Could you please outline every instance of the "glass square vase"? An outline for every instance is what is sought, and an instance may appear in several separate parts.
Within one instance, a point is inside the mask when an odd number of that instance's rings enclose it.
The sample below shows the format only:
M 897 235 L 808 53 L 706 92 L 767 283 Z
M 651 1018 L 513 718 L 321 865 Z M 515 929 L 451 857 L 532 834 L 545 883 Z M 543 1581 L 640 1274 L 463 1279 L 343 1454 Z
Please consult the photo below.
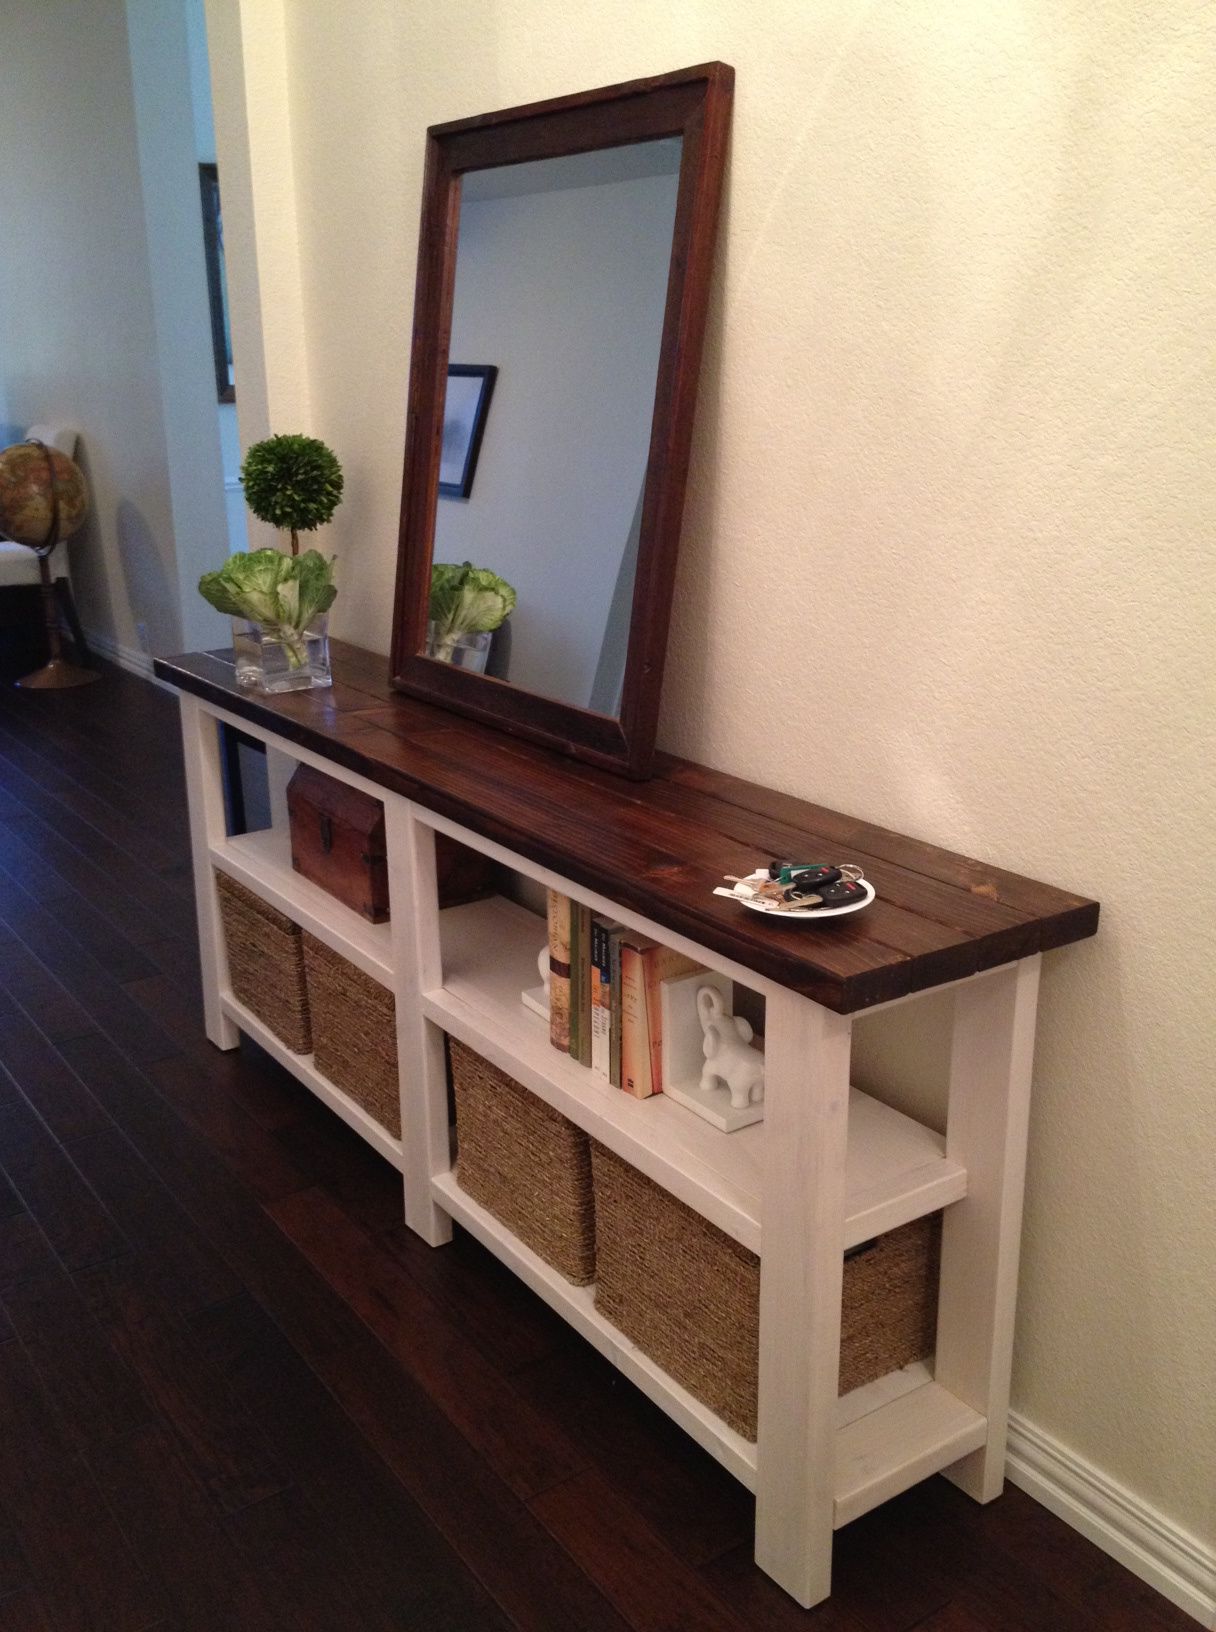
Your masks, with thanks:
M 232 619 L 236 675 L 238 686 L 272 694 L 332 686 L 328 634 L 328 613 L 323 613 L 314 618 L 301 634 L 284 633 L 277 625 L 266 625 L 242 619 Z
M 479 674 L 485 672 L 493 640 L 493 632 L 472 632 L 446 637 L 441 636 L 438 626 L 433 622 L 429 622 L 426 651 L 427 656 Z

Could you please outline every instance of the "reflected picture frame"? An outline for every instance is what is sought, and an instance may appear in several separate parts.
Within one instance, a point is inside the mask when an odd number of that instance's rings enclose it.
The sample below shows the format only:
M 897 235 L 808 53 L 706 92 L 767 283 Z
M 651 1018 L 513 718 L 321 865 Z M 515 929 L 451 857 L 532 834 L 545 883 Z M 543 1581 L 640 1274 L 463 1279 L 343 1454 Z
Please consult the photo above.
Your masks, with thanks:
M 444 402 L 438 485 L 439 497 L 469 499 L 498 371 L 496 365 L 448 364 L 447 389 Z

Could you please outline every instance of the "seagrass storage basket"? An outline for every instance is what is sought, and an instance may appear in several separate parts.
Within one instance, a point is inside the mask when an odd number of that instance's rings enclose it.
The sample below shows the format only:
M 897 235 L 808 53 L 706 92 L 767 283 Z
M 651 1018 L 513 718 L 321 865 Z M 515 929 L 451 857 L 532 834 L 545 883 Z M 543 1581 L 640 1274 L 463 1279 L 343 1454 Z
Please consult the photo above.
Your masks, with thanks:
M 454 1038 L 449 1038 L 451 1074 L 455 1094 L 458 1156 L 457 1178 L 461 1188 L 507 1226 L 523 1242 L 575 1285 L 588 1284 L 595 1276 L 595 1230 L 588 1136 L 539 1098 Z
M 304 962 L 312 1024 L 314 1064 L 317 1070 L 358 1104 L 395 1139 L 401 1137 L 401 1124 L 394 996 L 387 988 L 305 931 L 303 938 Z
M 309 1009 L 299 926 L 224 872 L 216 871 L 215 876 L 226 948 L 230 983 L 235 997 L 256 1016 L 293 1052 L 307 1055 L 312 1049 Z
M 746 1439 L 756 1438 L 759 1280 L 759 1258 L 611 1152 L 592 1141 L 597 1273 L 595 1299 L 598 1310 L 667 1372 Z M 842 1394 L 930 1354 L 934 1345 L 940 1224 L 935 1216 L 896 1229 L 845 1258 L 839 1390 Z

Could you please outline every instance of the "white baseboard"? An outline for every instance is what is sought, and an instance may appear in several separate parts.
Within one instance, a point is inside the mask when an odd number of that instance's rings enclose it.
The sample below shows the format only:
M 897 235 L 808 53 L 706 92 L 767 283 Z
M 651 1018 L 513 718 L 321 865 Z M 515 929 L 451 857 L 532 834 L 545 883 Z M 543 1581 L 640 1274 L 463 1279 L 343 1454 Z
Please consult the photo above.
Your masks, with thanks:
M 141 648 L 134 648 L 121 644 L 103 632 L 95 630 L 85 630 L 85 636 L 91 650 L 99 655 L 116 663 L 125 670 L 161 685 L 153 674 L 153 657 Z
M 1008 1479 L 1198 1621 L 1209 1632 L 1216 1628 L 1216 1550 L 1173 1524 L 1132 1493 L 1017 1413 L 1010 1414 L 1006 1470 Z

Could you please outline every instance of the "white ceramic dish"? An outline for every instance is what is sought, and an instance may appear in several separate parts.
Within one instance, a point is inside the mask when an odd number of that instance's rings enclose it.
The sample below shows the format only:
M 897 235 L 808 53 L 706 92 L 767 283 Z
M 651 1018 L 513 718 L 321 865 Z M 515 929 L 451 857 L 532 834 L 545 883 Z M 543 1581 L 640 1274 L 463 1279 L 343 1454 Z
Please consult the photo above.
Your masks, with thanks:
M 720 887 L 713 892 L 736 901 L 750 910 L 785 921 L 808 922 L 820 921 L 861 911 L 875 899 L 876 891 L 867 880 L 861 877 L 858 881 L 866 892 L 864 899 L 838 907 L 781 910 L 760 898 L 739 893 L 739 885 L 732 889 Z M 766 880 L 769 874 L 763 870 L 756 870 L 744 883 L 753 880 L 758 882 Z

